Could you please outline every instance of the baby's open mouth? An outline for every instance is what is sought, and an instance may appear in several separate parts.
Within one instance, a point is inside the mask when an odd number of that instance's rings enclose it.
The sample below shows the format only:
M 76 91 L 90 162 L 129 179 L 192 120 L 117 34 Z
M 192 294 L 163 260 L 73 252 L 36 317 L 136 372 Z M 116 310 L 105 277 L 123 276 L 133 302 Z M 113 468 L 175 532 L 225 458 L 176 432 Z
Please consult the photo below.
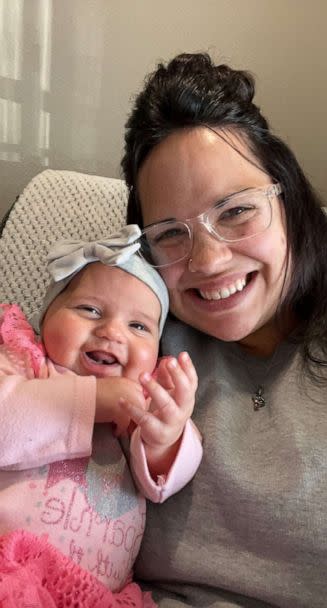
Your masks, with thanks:
M 109 365 L 120 364 L 119 360 L 113 355 L 112 354 L 101 351 L 89 351 L 84 354 L 95 363 L 101 365 Z

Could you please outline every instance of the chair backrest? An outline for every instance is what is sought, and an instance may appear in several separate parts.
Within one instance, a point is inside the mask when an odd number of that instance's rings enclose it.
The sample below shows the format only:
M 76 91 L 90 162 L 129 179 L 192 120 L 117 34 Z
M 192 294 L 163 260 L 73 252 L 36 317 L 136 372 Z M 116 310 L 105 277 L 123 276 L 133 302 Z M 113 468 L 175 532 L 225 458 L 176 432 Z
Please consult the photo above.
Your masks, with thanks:
M 94 239 L 119 229 L 125 222 L 127 198 L 127 189 L 125 183 L 118 179 L 95 176 L 70 171 L 46 170 L 32 179 L 18 198 L 6 219 L 0 240 L 0 302 L 18 303 L 28 317 L 39 310 L 49 279 L 46 269 L 46 256 L 51 243 L 62 238 Z

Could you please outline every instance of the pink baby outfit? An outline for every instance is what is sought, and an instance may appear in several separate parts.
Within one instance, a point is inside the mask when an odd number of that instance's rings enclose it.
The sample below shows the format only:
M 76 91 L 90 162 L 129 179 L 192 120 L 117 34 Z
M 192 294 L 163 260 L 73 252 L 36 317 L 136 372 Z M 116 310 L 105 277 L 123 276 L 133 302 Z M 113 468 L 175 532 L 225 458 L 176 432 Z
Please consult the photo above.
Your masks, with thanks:
M 145 523 L 145 497 L 155 502 L 162 502 L 186 484 L 194 475 L 202 456 L 202 448 L 198 433 L 189 421 L 186 426 L 178 454 L 167 477 L 154 481 L 148 471 L 144 448 L 137 428 L 133 433 L 130 442 L 121 442 L 116 439 L 109 424 L 94 424 L 96 384 L 94 376 L 82 377 L 54 364 L 46 357 L 43 347 L 18 307 L 14 305 L 1 305 L 2 315 L 0 319 L 0 422 L 1 426 L 0 463 L 0 536 L 24 529 L 31 540 L 43 536 L 56 555 L 68 560 L 82 572 L 86 572 L 103 588 L 119 593 L 131 580 L 132 567 L 140 546 Z M 8 536 L 6 542 L 17 541 L 17 536 Z M 133 480 L 125 454 L 129 460 L 134 476 Z M 146 606 L 142 598 L 135 606 Z M 118 602 L 119 607 L 131 604 Z M 90 604 L 80 603 L 81 608 Z M 111 605 L 103 602 L 103 608 Z

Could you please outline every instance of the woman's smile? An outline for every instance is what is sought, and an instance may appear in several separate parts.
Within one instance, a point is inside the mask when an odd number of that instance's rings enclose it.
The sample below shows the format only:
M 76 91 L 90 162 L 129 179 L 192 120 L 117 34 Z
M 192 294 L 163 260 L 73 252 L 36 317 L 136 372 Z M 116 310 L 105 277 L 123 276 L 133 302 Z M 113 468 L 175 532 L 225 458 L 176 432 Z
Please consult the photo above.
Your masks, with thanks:
M 190 295 L 194 301 L 194 303 L 198 302 L 200 306 L 207 306 L 209 310 L 224 310 L 230 307 L 237 306 L 247 294 L 249 284 L 255 279 L 256 273 L 252 272 L 244 276 L 233 281 L 230 279 L 225 285 L 220 287 L 214 286 L 205 286 L 194 288 L 189 288 L 184 291 L 185 295 Z

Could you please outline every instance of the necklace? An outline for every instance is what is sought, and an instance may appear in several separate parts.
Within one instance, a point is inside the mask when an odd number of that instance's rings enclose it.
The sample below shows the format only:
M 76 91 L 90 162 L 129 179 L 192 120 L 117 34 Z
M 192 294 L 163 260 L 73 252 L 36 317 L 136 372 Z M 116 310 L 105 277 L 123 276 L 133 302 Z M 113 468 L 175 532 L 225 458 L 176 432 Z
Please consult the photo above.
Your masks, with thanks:
M 265 406 L 266 406 L 266 401 L 264 395 L 264 387 L 260 384 L 257 389 L 253 395 L 252 396 L 253 407 L 254 411 L 256 411 L 260 409 Z
M 254 411 L 258 411 L 267 405 L 267 399 L 265 393 L 265 388 L 263 382 L 256 380 L 250 369 L 246 361 L 245 361 L 248 377 L 250 378 L 252 386 L 254 385 L 255 389 L 251 391 L 251 399 Z M 276 356 L 279 351 L 279 348 L 276 348 L 272 356 L 269 361 L 265 365 L 262 361 L 261 365 L 262 369 L 261 369 L 259 377 L 267 378 L 269 373 L 271 372 L 276 363 Z
M 284 368 L 297 352 L 297 344 L 293 340 L 282 338 L 284 339 L 277 343 L 271 355 L 267 357 L 262 357 L 248 353 L 241 348 L 241 345 L 238 345 L 238 353 L 241 358 L 247 377 L 247 385 L 251 384 L 250 395 L 251 400 L 250 402 L 255 412 L 260 410 L 269 404 L 269 393 L 267 399 L 266 390 L 267 383 L 270 390 L 279 374 L 282 373 Z

